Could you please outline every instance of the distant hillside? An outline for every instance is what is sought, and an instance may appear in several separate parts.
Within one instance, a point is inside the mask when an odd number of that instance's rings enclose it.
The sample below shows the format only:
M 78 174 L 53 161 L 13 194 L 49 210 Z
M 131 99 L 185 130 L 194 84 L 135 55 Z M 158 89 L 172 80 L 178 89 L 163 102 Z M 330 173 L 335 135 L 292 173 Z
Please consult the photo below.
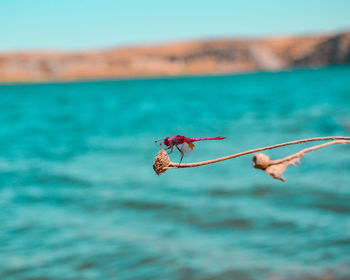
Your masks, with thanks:
M 59 80 L 94 79 L 123 78 L 145 76 L 158 76 L 204 74 L 236 73 L 266 70 L 278 70 L 299 67 L 317 67 L 332 64 L 344 64 L 350 62 L 350 32 L 340 34 L 294 37 L 278 37 L 263 39 L 223 40 L 186 42 L 154 46 L 145 46 L 79 53 L 24 53 L 4 54 L 0 55 L 0 81 L 5 82 Z

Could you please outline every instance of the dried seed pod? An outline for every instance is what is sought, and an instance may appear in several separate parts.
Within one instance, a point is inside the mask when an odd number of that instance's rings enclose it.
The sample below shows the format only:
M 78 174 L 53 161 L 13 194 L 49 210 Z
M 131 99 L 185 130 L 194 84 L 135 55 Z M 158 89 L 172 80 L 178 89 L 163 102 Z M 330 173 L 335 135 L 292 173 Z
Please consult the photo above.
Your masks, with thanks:
M 164 149 L 161 149 L 158 153 L 155 159 L 153 166 L 153 168 L 157 175 L 161 175 L 160 174 L 165 172 L 169 167 L 171 161 L 167 153 Z
M 272 160 L 266 155 L 262 153 L 257 153 L 259 154 L 255 154 L 252 160 L 252 163 L 254 167 L 255 168 L 263 170 L 271 177 L 285 182 L 286 180 L 282 177 L 281 176 L 286 169 L 289 165 L 293 165 L 296 166 L 296 162 L 299 162 L 299 159 L 305 154 L 301 154 L 297 156 L 292 157 L 288 157 L 284 159 L 280 160 Z
M 265 170 L 269 166 L 271 162 L 270 157 L 262 153 L 258 153 L 254 155 L 252 160 L 252 164 L 254 168 Z

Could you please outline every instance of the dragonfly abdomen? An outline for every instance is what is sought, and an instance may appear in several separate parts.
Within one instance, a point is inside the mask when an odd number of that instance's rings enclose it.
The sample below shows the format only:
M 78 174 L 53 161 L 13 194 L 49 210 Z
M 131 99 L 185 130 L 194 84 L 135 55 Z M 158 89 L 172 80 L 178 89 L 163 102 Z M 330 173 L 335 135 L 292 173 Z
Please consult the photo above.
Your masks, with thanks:
M 227 137 L 213 137 L 199 138 L 189 137 L 188 139 L 192 142 L 206 140 L 222 140 L 226 138 Z

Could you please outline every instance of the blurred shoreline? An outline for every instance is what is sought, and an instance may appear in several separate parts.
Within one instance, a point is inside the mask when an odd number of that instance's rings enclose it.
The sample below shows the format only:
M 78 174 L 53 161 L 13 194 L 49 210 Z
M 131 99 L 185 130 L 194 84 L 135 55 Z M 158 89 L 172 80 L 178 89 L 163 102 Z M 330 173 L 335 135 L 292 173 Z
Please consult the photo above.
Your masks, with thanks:
M 295 36 L 278 36 L 260 39 L 243 39 L 199 41 L 191 41 L 179 43 L 174 43 L 111 49 L 98 51 L 88 51 L 71 53 L 49 52 L 24 52 L 0 54 L 0 83 L 5 83 L 79 81 L 119 79 L 150 78 L 207 75 L 219 75 L 265 71 L 278 71 L 298 68 L 319 67 L 335 64 L 346 64 L 350 62 L 350 32 L 323 35 Z

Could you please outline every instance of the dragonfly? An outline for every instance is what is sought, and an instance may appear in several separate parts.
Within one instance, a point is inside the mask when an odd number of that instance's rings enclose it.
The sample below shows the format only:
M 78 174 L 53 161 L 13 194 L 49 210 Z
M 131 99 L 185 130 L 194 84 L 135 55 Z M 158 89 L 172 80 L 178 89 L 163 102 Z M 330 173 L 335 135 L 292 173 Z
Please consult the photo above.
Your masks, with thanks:
M 159 140 L 155 141 L 155 143 L 158 147 L 163 148 L 167 150 L 170 150 L 169 155 L 173 152 L 174 147 L 178 148 L 177 149 L 181 154 L 181 158 L 180 163 L 181 163 L 184 156 L 190 154 L 193 150 L 195 146 L 192 142 L 207 140 L 222 140 L 226 138 L 227 137 L 217 137 L 201 138 L 187 137 L 179 135 L 174 135 L 176 136 L 171 136 L 164 139 Z

